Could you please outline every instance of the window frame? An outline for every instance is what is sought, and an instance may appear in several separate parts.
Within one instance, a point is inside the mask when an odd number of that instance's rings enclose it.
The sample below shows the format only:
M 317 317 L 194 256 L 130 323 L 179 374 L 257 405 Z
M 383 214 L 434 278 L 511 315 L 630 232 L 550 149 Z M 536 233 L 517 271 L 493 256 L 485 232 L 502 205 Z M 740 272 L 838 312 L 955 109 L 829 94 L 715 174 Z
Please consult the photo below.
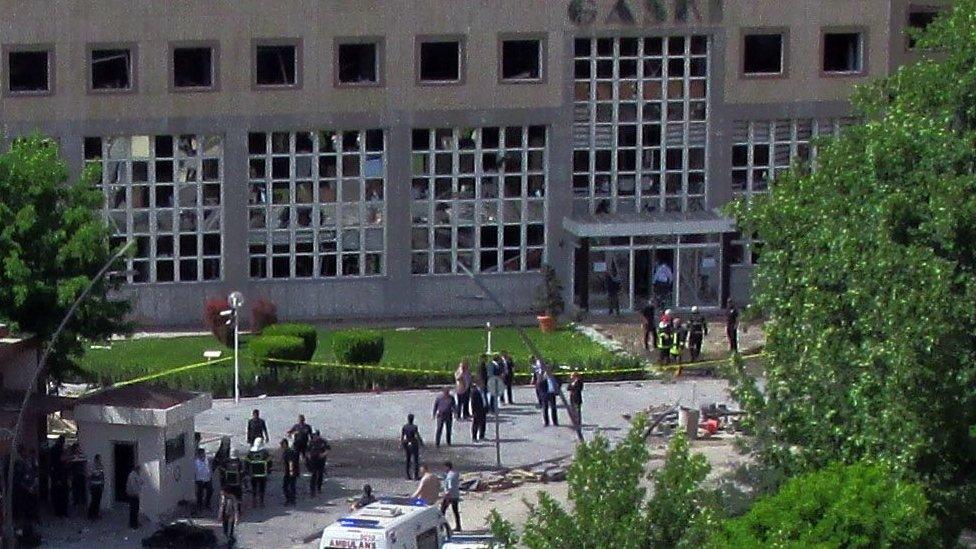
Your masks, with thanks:
M 820 53 L 819 68 L 821 77 L 826 78 L 845 78 L 867 76 L 869 59 L 868 52 L 869 35 L 867 27 L 857 26 L 843 26 L 839 27 L 821 27 L 819 55 Z M 829 71 L 825 69 L 826 39 L 829 34 L 856 34 L 859 36 L 860 62 L 860 66 L 858 70 L 854 71 Z
M 333 39 L 333 87 L 338 88 L 357 88 L 386 87 L 386 64 L 385 59 L 386 55 L 385 40 L 382 36 L 340 36 Z M 376 49 L 376 82 L 341 82 L 340 77 L 340 56 L 339 47 L 345 45 L 362 45 L 365 44 L 373 44 Z
M 220 90 L 220 42 L 215 40 L 208 41 L 174 41 L 169 43 L 168 52 L 168 85 L 170 93 L 198 93 L 215 92 Z M 200 49 L 205 48 L 210 49 L 211 65 L 211 85 L 206 87 L 200 86 L 176 86 L 175 61 L 175 54 L 177 49 Z
M 414 54 L 415 60 L 415 81 L 416 85 L 425 87 L 430 86 L 434 87 L 445 86 L 462 86 L 466 83 L 467 61 L 467 53 L 466 36 L 458 34 L 436 34 L 434 35 L 418 35 L 415 40 Z M 427 43 L 457 42 L 458 46 L 458 80 L 424 80 L 421 73 L 422 65 L 422 46 Z
M 921 12 L 931 14 L 937 17 L 945 11 L 945 6 L 941 6 L 933 4 L 924 4 L 908 3 L 905 10 L 904 25 L 905 52 L 911 53 L 923 50 L 916 45 L 912 45 L 912 38 L 908 32 L 913 28 L 910 24 L 910 18 L 913 13 Z
M 273 91 L 298 90 L 303 87 L 304 74 L 303 55 L 303 40 L 298 37 L 286 38 L 258 38 L 252 39 L 250 49 L 251 53 L 250 58 L 251 71 L 250 78 L 251 91 Z M 280 46 L 292 46 L 295 50 L 295 82 L 291 84 L 259 84 L 257 80 L 257 55 L 259 47 L 278 47 Z
M 40 97 L 51 96 L 56 93 L 55 71 L 55 47 L 53 43 L 39 43 L 35 44 L 4 44 L 0 49 L 0 53 L 3 57 L 2 61 L 3 85 L 2 97 Z M 47 89 L 42 91 L 33 90 L 29 91 L 14 91 L 10 89 L 10 54 L 22 52 L 26 53 L 41 52 L 47 53 Z
M 739 64 L 739 74 L 741 79 L 785 79 L 789 78 L 789 49 L 790 35 L 788 27 L 750 27 L 741 29 L 741 37 L 740 41 L 741 53 L 740 52 L 741 61 Z M 779 35 L 781 40 L 780 49 L 780 72 L 760 72 L 752 73 L 746 71 L 746 40 L 751 36 L 770 36 L 773 35 Z
M 499 33 L 497 40 L 497 76 L 499 84 L 508 85 L 539 84 L 543 84 L 547 82 L 548 78 L 548 44 L 547 35 L 543 33 L 518 34 L 516 33 Z M 515 41 L 534 41 L 538 42 L 539 48 L 539 78 L 504 78 L 504 46 L 506 42 L 513 42 Z
M 139 69 L 138 65 L 139 49 L 137 42 L 96 42 L 86 44 L 86 85 L 87 93 L 91 95 L 115 95 L 136 94 L 139 90 Z M 113 49 L 121 49 L 128 50 L 130 63 L 129 87 L 120 89 L 102 88 L 95 88 L 93 80 L 94 73 L 93 52 L 97 50 L 110 50 Z

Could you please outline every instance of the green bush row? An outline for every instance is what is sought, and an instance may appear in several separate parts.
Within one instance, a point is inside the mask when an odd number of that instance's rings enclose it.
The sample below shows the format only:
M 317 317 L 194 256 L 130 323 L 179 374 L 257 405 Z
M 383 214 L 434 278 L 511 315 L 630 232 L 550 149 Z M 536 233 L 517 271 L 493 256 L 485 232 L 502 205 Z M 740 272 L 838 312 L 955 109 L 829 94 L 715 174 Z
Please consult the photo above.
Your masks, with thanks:
M 287 336 L 300 338 L 303 342 L 303 351 L 301 359 L 307 361 L 312 359 L 317 347 L 317 341 L 318 335 L 315 327 L 308 324 L 286 323 L 269 325 L 262 330 L 261 337 L 276 336 Z
M 378 332 L 366 330 L 354 330 L 335 334 L 332 339 L 332 346 L 333 354 L 340 363 L 349 364 L 377 364 L 381 361 L 385 348 L 383 337 Z

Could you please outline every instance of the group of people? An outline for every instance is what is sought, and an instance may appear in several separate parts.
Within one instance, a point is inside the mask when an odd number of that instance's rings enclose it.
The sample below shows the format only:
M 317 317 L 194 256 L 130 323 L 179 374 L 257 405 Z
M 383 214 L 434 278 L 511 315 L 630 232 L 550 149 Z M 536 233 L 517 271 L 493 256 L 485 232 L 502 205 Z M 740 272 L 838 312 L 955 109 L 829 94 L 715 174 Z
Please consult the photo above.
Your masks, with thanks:
M 688 352 L 688 358 L 693 362 L 699 360 L 704 339 L 708 334 L 708 322 L 696 306 L 692 306 L 690 317 L 686 320 L 676 317 L 671 309 L 666 309 L 660 317 L 656 317 L 654 304 L 650 303 L 641 310 L 643 330 L 643 346 L 649 352 L 652 344 L 658 352 L 658 359 L 660 364 L 683 363 L 686 349 Z M 730 352 L 738 352 L 738 309 L 729 305 L 726 316 L 726 334 Z
M 65 436 L 61 435 L 39 455 L 33 449 L 25 450 L 14 464 L 13 479 L 14 519 L 20 529 L 28 535 L 33 532 L 39 520 L 41 501 L 49 500 L 55 517 L 68 517 L 73 507 L 93 521 L 100 518 L 100 508 L 104 488 L 105 474 L 100 454 L 96 454 L 90 463 L 77 442 L 68 446 Z

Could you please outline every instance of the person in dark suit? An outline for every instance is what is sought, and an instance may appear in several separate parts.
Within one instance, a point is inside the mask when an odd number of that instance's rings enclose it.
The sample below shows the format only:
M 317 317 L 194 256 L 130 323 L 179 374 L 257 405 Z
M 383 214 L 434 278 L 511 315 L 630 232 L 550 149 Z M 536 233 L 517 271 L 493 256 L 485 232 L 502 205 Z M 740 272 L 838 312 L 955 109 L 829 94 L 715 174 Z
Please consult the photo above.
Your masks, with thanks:
M 726 334 L 729 345 L 730 353 L 738 353 L 738 336 L 739 312 L 731 302 L 727 302 L 726 330 Z
M 484 388 L 484 381 L 480 378 L 475 381 L 470 394 L 470 404 L 472 416 L 472 440 L 476 442 L 485 438 L 487 407 L 487 403 L 486 394 Z
M 513 404 L 513 390 L 515 367 L 514 361 L 510 355 L 506 350 L 502 350 L 500 356 L 503 370 L 502 374 L 504 383 L 506 387 L 507 399 L 508 404 Z
M 579 373 L 580 372 L 573 372 L 571 376 L 571 381 L 568 387 L 569 395 L 569 403 L 576 417 L 576 419 L 580 428 L 582 427 L 581 408 L 582 402 L 583 382 Z
M 656 345 L 656 327 L 657 323 L 656 314 L 656 310 L 652 301 L 649 301 L 645 307 L 641 311 L 641 317 L 643 332 L 643 345 L 645 349 L 649 351 L 651 343 Z
M 543 415 L 545 426 L 549 426 L 551 417 L 552 425 L 559 426 L 556 405 L 556 397 L 559 393 L 559 382 L 552 371 L 551 367 L 547 367 L 542 382 L 545 388 L 545 399 L 543 405 Z

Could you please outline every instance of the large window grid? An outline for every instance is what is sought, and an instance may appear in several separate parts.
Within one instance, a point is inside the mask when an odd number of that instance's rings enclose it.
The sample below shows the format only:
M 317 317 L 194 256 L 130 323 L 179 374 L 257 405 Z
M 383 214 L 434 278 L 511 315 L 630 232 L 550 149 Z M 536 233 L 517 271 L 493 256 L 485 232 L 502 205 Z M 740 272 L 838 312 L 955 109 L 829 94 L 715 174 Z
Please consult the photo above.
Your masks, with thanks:
M 134 255 L 127 259 L 127 280 L 131 283 L 200 281 L 221 279 L 221 189 L 223 178 L 223 139 L 219 136 L 184 135 L 88 137 L 84 142 L 85 163 L 100 163 L 105 198 L 105 215 L 113 231 L 112 244 L 116 246 L 131 238 L 136 242 Z
M 413 131 L 412 202 L 412 273 L 417 274 L 447 274 L 463 272 L 459 263 L 476 272 L 513 272 L 538 270 L 543 262 L 545 251 L 545 200 L 548 169 L 546 128 L 542 126 L 508 127 L 417 129 Z
M 573 173 L 574 211 L 594 213 L 677 212 L 703 210 L 705 206 L 706 176 L 708 41 L 705 36 L 673 36 L 668 37 L 576 39 L 575 46 L 574 169 Z
M 378 276 L 385 273 L 385 196 L 386 164 L 384 131 L 378 130 L 249 133 L 249 204 L 248 209 L 250 274 L 252 278 L 314 278 Z
M 731 184 L 733 197 L 749 199 L 754 195 L 768 193 L 770 182 L 796 162 L 802 165 L 814 166 L 816 159 L 816 139 L 839 135 L 842 129 L 856 122 L 853 118 L 832 119 L 800 119 L 736 121 L 734 125 L 733 138 Z M 736 233 L 733 237 L 730 264 L 753 264 L 757 262 L 762 242 L 748 235 Z

